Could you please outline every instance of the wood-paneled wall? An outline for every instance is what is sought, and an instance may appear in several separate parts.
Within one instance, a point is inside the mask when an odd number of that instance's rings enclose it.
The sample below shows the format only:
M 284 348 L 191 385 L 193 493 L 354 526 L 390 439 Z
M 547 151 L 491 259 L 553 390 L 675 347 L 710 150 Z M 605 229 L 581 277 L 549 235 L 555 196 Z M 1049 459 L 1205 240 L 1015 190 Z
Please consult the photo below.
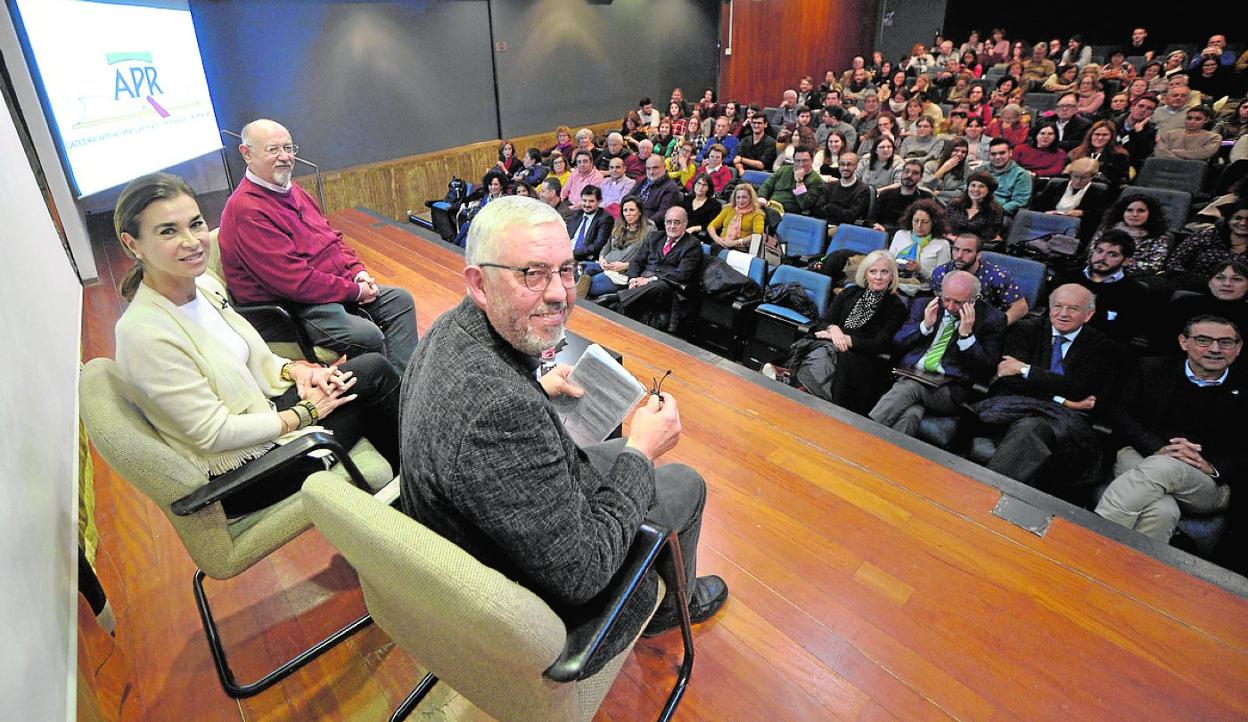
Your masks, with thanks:
M 726 5 L 721 14 L 721 45 L 729 48 L 729 21 L 731 17 L 731 55 L 721 56 L 720 99 L 737 99 L 744 103 L 758 102 L 766 106 L 777 106 L 784 89 L 795 88 L 803 75 L 812 75 L 818 85 L 827 69 L 840 71 L 848 68 L 853 56 L 870 53 L 880 0 L 732 0 L 731 10 Z
M 478 184 L 486 170 L 496 162 L 499 140 L 487 140 L 445 150 L 352 167 L 322 174 L 325 196 L 326 214 L 362 205 L 397 220 L 406 219 L 408 208 L 420 213 L 426 213 L 425 200 L 444 197 L 447 190 L 447 184 L 453 175 Z M 520 155 L 529 147 L 545 148 L 553 144 L 554 128 L 547 132 L 511 139 Z M 598 135 L 618 128 L 621 121 L 617 119 L 587 126 Z M 315 196 L 315 177 L 301 176 L 295 181 Z

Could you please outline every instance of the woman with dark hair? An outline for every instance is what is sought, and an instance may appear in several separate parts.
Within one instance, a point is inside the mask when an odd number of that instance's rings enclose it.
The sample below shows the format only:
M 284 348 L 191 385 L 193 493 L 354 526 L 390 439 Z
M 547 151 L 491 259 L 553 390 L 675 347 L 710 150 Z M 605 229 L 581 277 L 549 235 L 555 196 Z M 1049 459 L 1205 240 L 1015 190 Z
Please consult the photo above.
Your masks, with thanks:
M 579 298 L 592 298 L 617 291 L 627 285 L 628 279 L 626 275 L 629 263 L 642 247 L 646 238 L 656 230 L 653 222 L 644 217 L 638 197 L 629 194 L 623 198 L 620 204 L 620 216 L 616 219 L 610 236 L 600 253 L 597 261 L 586 262 L 583 266 L 583 275 L 577 287 Z
M 1079 34 L 1075 34 L 1069 39 L 1067 48 L 1060 58 L 1059 64 L 1072 65 L 1080 69 L 1089 64 L 1092 60 L 1092 49 L 1086 42 L 1083 36 Z
M 816 152 L 813 161 L 813 166 L 825 181 L 829 182 L 839 179 L 839 159 L 842 154 L 850 151 L 844 134 L 838 130 L 834 130 L 828 133 L 823 149 Z
M 947 237 L 954 238 L 961 233 L 969 232 L 979 236 L 985 245 L 999 239 L 1001 235 L 1004 212 L 994 195 L 997 185 L 994 177 L 986 171 L 976 171 L 968 177 L 965 188 L 961 196 L 948 202 L 945 216 Z
M 911 95 L 907 100 L 898 119 L 898 132 L 903 137 L 912 135 L 915 132 L 914 125 L 919 118 L 924 117 L 924 108 L 922 100 L 915 96 Z
M 679 183 L 684 188 L 697 172 L 697 166 L 694 147 L 691 143 L 681 141 L 673 153 L 667 158 L 666 165 L 668 175 Z
M 1128 276 L 1137 277 L 1159 276 L 1168 268 L 1174 268 L 1173 258 L 1168 264 L 1170 236 L 1164 211 L 1156 199 L 1144 194 L 1127 192 L 1107 211 L 1097 232 L 1091 240 L 1093 246 L 1102 233 L 1110 229 L 1121 230 L 1131 236 L 1136 245 L 1135 256 L 1124 265 L 1124 270 Z
M 961 62 L 964 70 L 970 74 L 974 79 L 982 78 L 984 70 L 982 64 L 978 61 L 976 53 L 970 50 L 967 50 L 962 53 Z
M 669 106 L 669 112 L 668 117 L 671 123 L 671 132 L 678 138 L 683 138 L 686 132 L 688 120 L 685 116 L 682 103 L 678 101 L 672 101 Z
M 312 430 L 313 424 L 326 428 L 348 449 L 365 436 L 397 473 L 400 457 L 398 437 L 399 373 L 384 356 L 373 352 L 326 366 L 274 355 L 254 328 L 228 303 L 225 288 L 208 274 L 209 232 L 192 189 L 179 177 L 159 172 L 133 180 L 118 198 L 114 219 L 115 231 L 124 251 L 137 262 L 122 281 L 119 292 L 130 302 L 116 325 L 116 362 L 122 375 L 135 391 L 133 400 L 164 442 L 202 472 L 201 484 L 259 459 L 277 446 Z M 221 502 L 227 516 L 236 517 L 267 507 L 297 492 L 308 475 L 326 467 L 321 459 L 305 458 Z
M 913 124 L 913 133 L 903 140 L 897 152 L 906 160 L 915 159 L 925 163 L 929 160 L 939 157 L 945 148 L 946 142 L 934 134 L 934 123 L 931 117 L 922 114 Z
M 963 195 L 970 172 L 967 161 L 968 144 L 965 138 L 958 137 L 946 142 L 939 157 L 927 160 L 924 165 L 923 185 L 936 194 L 937 198 L 946 204 Z
M 571 175 L 571 171 L 566 156 L 557 151 L 552 153 L 548 161 L 551 169 L 549 175 L 557 178 L 560 182 L 561 188 L 566 185 Z
M 640 114 L 634 110 L 629 110 L 622 119 L 622 124 L 620 130 L 618 131 L 628 145 L 635 151 L 639 142 L 649 138 L 648 128 L 642 121 Z
M 717 117 L 718 111 L 717 96 L 716 91 L 712 88 L 708 88 L 704 90 L 704 95 L 698 102 L 698 107 L 701 108 L 703 117 L 709 119 Z
M 924 285 L 934 269 L 948 262 L 951 258 L 951 245 L 945 238 L 945 212 L 937 200 L 918 200 L 908 208 L 900 221 L 900 229 L 895 234 L 888 250 L 897 262 L 901 278 L 907 280 L 912 292 L 920 284 Z
M 522 165 L 522 161 L 517 157 L 514 143 L 509 140 L 504 140 L 500 143 L 497 155 L 498 159 L 496 166 L 503 174 L 509 178 L 521 169 Z
M 541 163 L 541 154 L 538 148 L 528 148 L 522 158 L 522 168 L 513 174 L 512 178 L 515 182 L 528 184 L 531 189 L 541 183 L 549 173 L 548 169 Z
M 1159 61 L 1154 60 L 1146 64 L 1137 77 L 1145 80 L 1147 84 L 1144 92 L 1164 93 L 1168 86 L 1168 82 L 1164 73 L 1164 65 Z M 1131 82 L 1135 79 L 1130 79 L 1127 83 Z
M 892 338 L 904 323 L 906 315 L 905 303 L 897 296 L 898 274 L 896 263 L 886 250 L 877 250 L 867 254 L 858 267 L 854 283 L 836 296 L 823 315 L 813 326 L 811 335 L 799 340 L 791 347 L 787 369 L 778 369 L 768 363 L 762 370 L 763 374 L 783 381 L 864 416 L 876 400 L 886 369 L 879 361 L 879 357 L 890 350 Z
M 877 188 L 897 182 L 903 165 L 895 151 L 895 142 L 890 136 L 884 135 L 873 143 L 871 151 L 860 158 L 857 170 L 857 175 L 860 180 L 870 186 Z
M 1051 123 L 1045 122 L 1037 131 L 1030 141 L 1014 148 L 1012 158 L 1023 168 L 1040 176 L 1055 176 L 1062 173 L 1068 162 L 1067 154 L 1058 147 L 1056 131 Z
M 657 133 L 652 137 L 653 151 L 656 155 L 666 158 L 670 157 L 675 149 L 678 147 L 679 139 L 673 132 L 673 120 L 669 117 L 665 117 L 659 120 Z
M 1232 110 L 1223 109 L 1222 115 L 1216 123 L 1213 130 L 1225 141 L 1233 141 L 1248 133 L 1248 98 L 1241 98 L 1227 105 L 1233 106 Z
M 990 143 L 992 139 L 984 132 L 984 125 L 978 117 L 967 119 L 964 131 L 964 135 L 968 144 L 968 161 L 972 170 L 988 160 Z
M 1060 65 L 1055 71 L 1043 84 L 1042 88 L 1044 92 L 1059 94 L 1063 94 L 1069 92 L 1074 92 L 1077 85 L 1078 73 L 1079 68 L 1074 65 Z
M 1130 154 L 1116 141 L 1117 127 L 1113 120 L 1097 120 L 1090 126 L 1081 143 L 1069 152 L 1068 157 L 1072 161 L 1082 158 L 1091 158 L 1098 161 L 1100 175 L 1112 186 L 1119 186 L 1127 181 L 1130 165 Z
M 888 77 L 880 72 L 887 63 L 882 52 L 878 50 L 874 50 L 871 54 L 870 60 L 863 68 L 874 78 Z
M 1173 340 L 1183 329 L 1187 321 L 1196 315 L 1215 315 L 1232 321 L 1242 330 L 1248 322 L 1248 262 L 1243 258 L 1226 258 L 1213 265 L 1205 286 L 1191 294 L 1177 294 L 1170 302 L 1165 316 L 1166 320 L 1154 342 L 1154 348 L 1176 351 Z
M 991 123 L 993 115 L 991 106 L 987 102 L 983 85 L 976 84 L 971 86 L 968 92 L 967 101 L 969 106 L 967 112 L 968 121 L 973 118 L 979 120 L 981 126 L 986 127 Z
M 686 230 L 689 234 L 697 236 L 700 240 L 709 238 L 706 234 L 706 227 L 721 213 L 722 205 L 714 195 L 714 189 L 710 177 L 704 173 L 699 173 L 691 179 L 691 192 L 687 194 L 681 204 L 688 216 L 688 221 Z
M 700 105 L 696 105 L 691 108 L 686 124 L 683 139 L 697 149 L 703 148 L 710 133 L 710 120 L 705 116 L 705 112 Z
M 1248 261 L 1248 203 L 1241 199 L 1219 207 L 1222 219 L 1213 225 L 1193 234 L 1180 244 L 1169 260 L 1167 269 L 1170 274 L 1182 277 L 1201 279 L 1209 277 L 1217 266 L 1227 260 Z
M 1218 57 L 1211 55 L 1205 55 L 1201 60 L 1198 69 L 1187 72 L 1189 80 L 1189 87 L 1193 90 L 1199 91 L 1202 96 L 1202 103 L 1211 105 L 1223 98 L 1231 95 L 1235 91 L 1236 82 L 1230 68 L 1224 68 L 1220 63 Z
M 729 100 L 723 106 L 723 111 L 722 116 L 728 118 L 729 122 L 729 135 L 736 135 L 742 127 L 744 120 L 744 114 L 738 101 L 736 100 Z
M 518 180 L 513 183 L 512 190 L 513 195 L 532 198 L 537 197 L 534 187 L 524 180 Z
M 870 130 L 860 135 L 858 153 L 864 155 L 872 151 L 876 142 L 882 137 L 886 137 L 893 141 L 895 147 L 900 141 L 897 131 L 897 119 L 890 111 L 881 110 L 877 116 L 875 124 Z

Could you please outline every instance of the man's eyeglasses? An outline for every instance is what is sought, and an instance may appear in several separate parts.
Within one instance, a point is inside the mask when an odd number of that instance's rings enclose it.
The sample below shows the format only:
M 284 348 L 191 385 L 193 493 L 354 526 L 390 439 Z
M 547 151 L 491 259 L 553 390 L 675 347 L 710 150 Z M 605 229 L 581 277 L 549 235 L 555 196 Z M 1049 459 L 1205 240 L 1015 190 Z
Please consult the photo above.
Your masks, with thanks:
M 652 395 L 662 398 L 662 386 L 664 381 L 671 375 L 672 372 L 669 368 L 661 378 L 656 378 L 652 377 L 652 385 L 650 393 Z
M 1192 336 L 1190 340 L 1194 342 L 1197 347 L 1202 348 L 1210 348 L 1215 342 L 1220 350 L 1230 350 L 1235 348 L 1241 343 L 1241 339 L 1234 337 L 1223 337 L 1215 338 L 1202 335 Z
M 481 263 L 477 266 L 506 269 L 523 274 L 525 287 L 532 291 L 544 291 L 548 288 L 551 278 L 557 273 L 563 286 L 568 289 L 574 288 L 582 275 L 581 265 L 574 263 L 568 263 L 561 266 L 557 269 L 553 269 L 543 263 L 525 267 L 520 267 L 491 263 Z
M 271 144 L 263 147 L 262 150 L 269 155 L 277 155 L 283 152 L 290 155 L 297 155 L 301 147 L 296 144 L 289 144 L 281 145 Z M 248 146 L 254 149 L 256 146 Z

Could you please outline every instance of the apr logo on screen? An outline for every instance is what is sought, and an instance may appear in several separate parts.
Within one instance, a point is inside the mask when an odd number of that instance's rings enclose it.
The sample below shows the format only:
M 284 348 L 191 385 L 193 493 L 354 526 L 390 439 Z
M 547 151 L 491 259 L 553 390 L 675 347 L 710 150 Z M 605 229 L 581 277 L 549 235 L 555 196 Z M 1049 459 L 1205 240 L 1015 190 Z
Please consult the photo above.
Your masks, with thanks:
M 165 93 L 160 84 L 158 69 L 153 65 L 151 52 L 118 52 L 107 54 L 106 58 L 109 66 L 114 69 L 113 101 L 136 100 L 146 101 L 162 118 L 170 116 L 168 112 L 155 98 Z

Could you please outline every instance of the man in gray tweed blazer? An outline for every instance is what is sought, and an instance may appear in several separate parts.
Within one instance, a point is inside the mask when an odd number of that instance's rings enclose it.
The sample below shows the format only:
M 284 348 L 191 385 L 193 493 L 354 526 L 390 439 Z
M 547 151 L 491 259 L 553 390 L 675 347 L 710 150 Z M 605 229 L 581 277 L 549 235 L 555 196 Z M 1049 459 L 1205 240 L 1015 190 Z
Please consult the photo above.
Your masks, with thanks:
M 525 197 L 507 197 L 488 204 L 474 219 L 467 241 L 465 279 L 469 296 L 437 320 L 419 344 L 404 377 L 402 395 L 402 506 L 406 513 L 537 594 L 566 618 L 603 590 L 625 560 L 636 530 L 645 518 L 678 531 L 688 579 L 695 579 L 697 541 L 706 493 L 704 480 L 690 467 L 673 463 L 656 469 L 653 462 L 676 445 L 681 430 L 677 403 L 671 396 L 652 397 L 633 414 L 629 438 L 580 450 L 565 431 L 548 398 L 584 393 L 566 379 L 571 368 L 561 365 L 538 379 L 539 354 L 557 343 L 575 303 L 577 272 L 570 239 L 562 218 L 549 206 Z M 591 674 L 628 645 L 644 623 L 658 585 L 654 574 L 636 596 L 589 670 Z M 711 617 L 724 603 L 728 589 L 721 578 L 708 575 L 691 584 L 690 610 L 695 622 Z M 649 636 L 677 627 L 676 607 L 665 599 L 644 633 Z

